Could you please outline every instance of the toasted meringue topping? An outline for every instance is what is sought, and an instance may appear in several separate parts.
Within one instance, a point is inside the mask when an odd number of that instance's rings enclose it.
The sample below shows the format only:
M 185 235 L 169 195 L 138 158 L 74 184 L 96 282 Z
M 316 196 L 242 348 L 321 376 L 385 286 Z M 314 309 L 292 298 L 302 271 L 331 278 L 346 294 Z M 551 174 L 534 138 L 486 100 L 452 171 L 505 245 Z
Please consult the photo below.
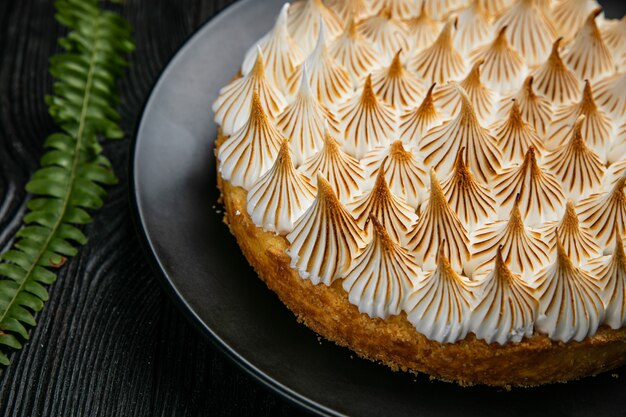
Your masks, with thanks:
M 485 123 L 491 118 L 493 102 L 494 102 L 494 93 L 481 82 L 480 66 L 484 63 L 479 59 L 473 66 L 468 74 L 458 85 L 454 82 L 449 83 L 436 90 L 434 96 L 436 106 L 451 117 L 457 115 L 462 102 L 459 98 L 459 91 L 458 86 L 462 87 L 467 94 L 474 110 L 479 118 L 481 122 Z
M 371 232 L 371 227 L 368 223 L 371 216 L 376 217 L 388 232 L 395 242 L 403 244 L 407 243 L 407 235 L 417 221 L 418 218 L 411 206 L 406 203 L 404 199 L 393 195 L 385 179 L 385 168 L 384 165 L 380 167 L 373 189 L 357 198 L 347 205 L 353 214 L 360 228 Z
M 530 337 L 533 333 L 533 328 L 538 309 L 538 303 L 534 296 L 534 289 L 523 279 L 509 269 L 503 259 L 500 246 L 493 261 L 491 272 L 479 279 L 480 285 L 476 292 L 480 301 L 472 312 L 471 329 L 478 339 L 484 340 L 488 343 L 498 343 L 503 345 L 510 341 L 518 343 L 525 337 Z
M 441 242 L 436 269 L 426 274 L 424 278 L 418 282 L 414 290 L 407 298 L 405 308 L 408 320 L 415 326 L 417 330 L 429 339 L 442 343 L 452 343 L 465 338 L 469 330 L 469 321 L 471 313 L 471 307 L 475 299 L 473 292 L 474 288 L 468 278 L 458 274 L 444 254 L 445 242 Z
M 374 47 L 357 29 L 357 24 L 353 19 L 349 19 L 342 34 L 334 40 L 329 49 L 331 54 L 348 72 L 355 83 L 360 84 L 363 78 L 373 70 L 379 68 L 381 65 L 379 61 L 378 53 Z
M 601 13 L 601 8 L 597 8 L 591 12 L 587 18 L 583 27 L 578 33 L 569 47 L 567 52 L 564 56 L 564 60 L 568 65 L 580 79 L 587 79 L 591 81 L 595 81 L 614 72 L 614 67 L 612 55 L 603 40 L 595 21 L 596 16 Z
M 478 225 L 488 221 L 493 216 L 495 216 L 495 201 L 487 187 L 477 182 L 465 163 L 464 158 L 464 149 L 460 149 L 455 162 L 454 170 L 446 180 L 442 182 L 442 188 L 446 198 L 450 206 L 459 217 L 468 230 L 472 230 Z
M 269 120 L 260 99 L 259 94 L 255 91 L 252 96 L 252 100 L 248 121 L 230 137 L 224 141 L 218 152 L 221 176 L 232 184 L 249 190 L 260 176 L 270 169 L 279 151 L 283 138 Z
M 288 27 L 291 35 L 301 48 L 305 54 L 309 54 L 314 47 L 321 31 L 324 35 L 327 39 L 333 39 L 341 33 L 341 24 L 334 12 L 325 5 L 322 0 L 301 0 L 292 4 L 289 11 Z
M 607 111 L 611 117 L 618 119 L 622 117 L 626 112 L 626 71 L 598 82 L 595 86 L 595 93 L 596 103 L 603 107 L 605 111 Z
M 506 34 L 509 41 L 514 48 L 521 53 L 528 65 L 533 66 L 539 64 L 545 60 L 550 52 L 550 48 L 557 36 L 553 25 L 536 0 L 516 0 L 512 7 L 505 11 L 495 24 L 497 28 L 508 26 Z
M 422 9 L 434 18 L 441 20 L 446 18 L 451 12 L 466 4 L 466 0 L 422 0 L 424 5 Z
M 603 163 L 597 153 L 587 146 L 581 132 L 582 124 L 585 118 L 584 116 L 580 116 L 576 122 L 572 131 L 569 142 L 558 147 L 546 155 L 546 167 L 560 180 L 566 195 L 575 200 L 600 190 L 605 169 Z
M 433 169 L 430 171 L 430 197 L 425 203 L 420 217 L 415 227 L 409 234 L 409 246 L 416 254 L 417 260 L 424 270 L 430 270 L 435 268 L 437 251 L 436 242 L 441 242 L 449 254 L 451 263 L 453 268 L 460 271 L 469 257 L 468 245 L 469 241 L 466 229 L 457 215 L 450 206 Z
M 414 75 L 406 70 L 400 59 L 400 55 L 402 51 L 398 51 L 389 67 L 377 72 L 372 75 L 372 86 L 377 95 L 384 101 L 399 110 L 403 110 L 407 108 L 416 106 L 423 94 L 422 87 L 418 78 Z
M 539 232 L 525 225 L 520 210 L 520 196 L 518 195 L 515 200 L 511 211 L 508 220 L 501 220 L 490 223 L 475 231 L 471 236 L 472 246 L 471 250 L 472 258 L 465 268 L 467 272 L 476 271 L 479 275 L 492 260 L 497 250 L 501 246 L 502 255 L 512 271 L 517 274 L 524 274 L 527 278 L 531 276 L 550 260 L 549 255 L 549 247 Z
M 528 76 L 519 92 L 513 97 L 518 104 L 522 118 L 532 126 L 540 137 L 543 137 L 546 133 L 551 120 L 552 115 L 551 104 L 547 99 L 540 95 L 535 94 L 533 90 L 533 76 Z M 513 102 L 510 98 L 505 98 L 501 109 L 506 112 L 509 112 Z
M 596 237 L 596 241 L 600 247 L 604 247 L 608 246 L 610 242 L 614 240 L 616 234 L 623 234 L 626 229 L 626 196 L 624 192 L 624 188 L 626 184 L 626 177 L 621 177 L 609 192 L 595 194 L 580 202 L 578 206 L 578 211 L 581 221 L 585 223 Z
M 294 229 L 286 238 L 291 243 L 287 253 L 292 258 L 291 267 L 297 270 L 302 277 L 309 280 L 315 285 L 322 283 L 329 285 L 346 272 L 354 258 L 358 255 L 365 246 L 362 234 L 353 218 L 338 199 L 331 185 L 322 174 L 317 173 L 317 195 L 313 204 L 296 222 Z
M 604 288 L 603 295 L 603 300 L 606 307 L 606 317 L 604 323 L 609 325 L 612 329 L 618 329 L 626 325 L 626 256 L 621 236 L 616 235 L 613 253 L 609 256 L 597 258 L 589 262 L 587 268 L 590 272 L 592 276 L 598 277 L 602 287 Z
M 482 81 L 489 87 L 501 92 L 510 91 L 516 88 L 521 84 L 523 77 L 527 70 L 525 62 L 519 53 L 511 47 L 506 37 L 507 26 L 503 26 L 498 33 L 492 43 L 476 50 L 473 54 L 477 61 L 484 61 L 482 76 Z
M 602 31 L 602 38 L 612 54 L 613 60 L 620 68 L 626 67 L 626 15 L 619 20 L 605 21 Z
M 618 129 L 618 132 L 612 143 L 608 152 L 607 157 L 609 163 L 614 164 L 626 155 L 626 120 L 625 120 Z M 613 168 L 613 165 L 610 165 L 609 169 Z
M 596 332 L 599 326 L 604 320 L 605 313 L 601 295 L 601 288 L 598 280 L 573 264 L 564 249 L 558 236 L 556 238 L 557 254 L 555 262 L 542 270 L 537 279 L 537 290 L 540 307 L 540 314 L 536 321 L 535 326 L 538 331 L 546 334 L 553 340 L 568 342 L 572 340 L 580 341 Z
M 552 17 L 561 36 L 568 40 L 574 37 L 584 23 L 590 12 L 591 12 L 599 6 L 595 0 L 560 0 L 554 7 L 552 11 Z
M 523 163 L 509 167 L 503 170 L 494 182 L 494 195 L 501 208 L 501 212 L 504 216 L 515 201 L 516 195 L 519 193 L 520 209 L 524 219 L 532 225 L 537 225 L 543 222 L 558 220 L 562 214 L 565 201 L 565 197 L 561 186 L 554 176 L 541 167 L 536 159 L 535 150 L 531 145 L 526 153 Z
M 218 97 L 212 107 L 215 114 L 215 120 L 221 127 L 223 134 L 231 135 L 245 124 L 250 114 L 253 98 L 253 93 L 258 92 L 262 109 L 271 117 L 278 115 L 286 105 L 285 99 L 279 90 L 269 82 L 265 74 L 265 65 L 262 52 L 258 48 L 256 62 L 250 72 L 246 75 L 236 79 L 221 89 Z
M 404 112 L 400 117 L 400 124 L 399 126 L 400 136 L 405 143 L 417 146 L 419 142 L 428 129 L 440 122 L 441 118 L 441 114 L 435 107 L 432 93 L 437 83 L 433 83 L 427 92 L 421 104 L 414 109 Z
M 513 163 L 521 163 L 525 158 L 528 149 L 532 147 L 535 153 L 541 156 L 544 151 L 542 141 L 537 134 L 534 128 L 523 120 L 518 104 L 514 99 L 507 119 L 500 123 L 496 122 L 493 127 L 500 149 L 503 149 L 503 160 Z
M 595 103 L 589 81 L 585 81 L 582 97 L 579 102 L 562 106 L 555 112 L 554 119 L 551 126 L 549 138 L 551 147 L 558 147 L 567 141 L 571 136 L 573 127 L 580 116 L 585 116 L 581 128 L 582 137 L 584 138 L 586 143 L 600 155 L 602 160 L 606 161 L 607 148 L 611 139 L 612 129 L 612 122 L 609 116 L 601 109 Z
M 401 49 L 408 49 L 408 45 L 406 35 L 406 29 L 401 21 L 393 19 L 388 7 L 384 7 L 379 13 L 360 22 L 358 27 L 362 34 L 377 46 L 379 52 L 382 56 L 384 60 L 382 65 L 387 65 L 397 51 Z
M 288 81 L 289 92 L 293 94 L 299 86 L 305 65 L 308 71 L 310 85 L 320 103 L 328 107 L 332 107 L 346 99 L 352 90 L 350 76 L 345 68 L 338 63 L 330 54 L 324 39 L 324 34 L 322 30 L 314 50 L 308 58 L 300 65 L 296 69 Z
M 401 312 L 407 296 L 412 290 L 421 274 L 421 270 L 405 250 L 389 236 L 383 225 L 372 214 L 371 221 L 374 231 L 372 240 L 362 253 L 354 260 L 343 282 L 343 287 L 348 293 L 349 302 L 358 306 L 360 312 L 365 313 L 372 317 L 379 317 L 384 319 L 392 315 L 397 315 Z
M 459 13 L 457 23 L 457 29 L 454 35 L 454 44 L 456 49 L 462 53 L 467 54 L 477 47 L 487 42 L 492 35 L 493 31 L 491 17 L 484 7 L 481 0 L 472 0 L 469 6 Z
M 442 27 L 442 23 L 432 18 L 425 7 L 425 2 L 422 2 L 421 10 L 419 15 L 411 19 L 406 21 L 407 32 L 408 32 L 407 38 L 410 45 L 416 50 L 420 51 L 430 46 L 437 38 L 437 34 L 440 33 Z
M 571 200 L 568 200 L 563 218 L 557 222 L 548 222 L 539 230 L 547 241 L 550 248 L 556 248 L 556 233 L 561 238 L 561 242 L 567 255 L 575 265 L 580 265 L 585 261 L 593 257 L 599 256 L 603 253 L 595 241 L 593 235 L 585 225 L 581 225 L 577 214 L 575 206 Z
M 393 194 L 404 198 L 412 207 L 416 207 L 427 198 L 428 194 L 426 184 L 427 173 L 422 163 L 415 155 L 410 148 L 406 150 L 402 141 L 397 140 L 388 146 L 380 146 L 375 148 L 366 155 L 361 161 L 365 169 L 367 177 L 371 178 L 382 166 L 385 173 L 385 180 L 389 186 Z
M 382 9 L 387 8 L 389 13 L 393 19 L 402 20 L 409 19 L 419 14 L 420 10 L 419 2 L 412 0 L 383 0 L 377 2 L 382 4 Z
M 303 69 L 300 88 L 293 101 L 278 118 L 277 125 L 286 138 L 291 138 L 291 147 L 294 153 L 293 157 L 296 167 L 300 165 L 308 158 L 316 153 L 323 146 L 325 123 L 327 123 L 331 133 L 335 135 L 339 133 L 337 120 L 332 112 L 318 102 L 314 96 L 309 85 L 307 68 Z
M 498 16 L 513 3 L 514 0 L 482 0 L 483 6 L 488 13 L 493 16 Z
M 308 177 L 313 179 L 320 172 L 327 178 L 341 201 L 347 201 L 352 197 L 359 194 L 360 186 L 364 179 L 363 171 L 357 160 L 342 151 L 340 146 L 326 128 L 324 135 L 324 144 L 321 151 L 309 158 L 299 169 Z
M 242 64 L 242 73 L 247 75 L 253 67 L 257 57 L 258 52 L 258 48 L 260 48 L 266 60 L 266 74 L 271 83 L 282 90 L 286 88 L 288 79 L 295 69 L 297 65 L 303 61 L 304 57 L 302 52 L 299 47 L 291 38 L 287 26 L 289 3 L 285 3 L 281 10 L 274 27 L 271 31 L 258 41 L 257 45 L 249 49 Z
M 603 186 L 607 189 L 613 188 L 616 183 L 621 179 L 619 178 L 626 176 L 626 156 L 623 156 L 623 159 L 615 162 L 610 165 L 603 180 Z M 621 154 L 624 155 L 624 153 Z
M 289 141 L 285 139 L 282 143 L 281 147 L 273 167 L 257 181 L 247 194 L 247 209 L 253 222 L 265 230 L 285 234 L 291 232 L 294 223 L 311 204 L 315 197 L 315 189 L 304 175 L 296 171 L 291 159 L 289 147 Z
M 359 159 L 375 146 L 388 143 L 395 135 L 397 127 L 397 115 L 392 107 L 378 99 L 373 89 L 371 76 L 367 77 L 361 94 L 354 97 L 343 105 L 338 112 L 341 120 L 345 139 L 343 147 L 348 153 Z
M 368 0 L 331 0 L 327 2 L 330 7 L 336 14 L 339 17 L 343 20 L 352 19 L 364 19 L 373 13 Z
M 551 54 L 548 58 L 537 70 L 534 75 L 535 83 L 537 91 L 545 96 L 551 102 L 557 104 L 566 104 L 575 100 L 580 90 L 580 84 L 574 73 L 564 64 L 559 54 L 559 45 L 563 38 L 558 38 L 554 43 Z
M 422 139 L 420 145 L 420 150 L 425 156 L 424 160 L 427 165 L 432 166 L 439 172 L 450 172 L 456 156 L 461 148 L 465 148 L 467 152 L 467 164 L 481 182 L 486 183 L 495 176 L 501 165 L 501 154 L 494 137 L 484 128 L 480 125 L 472 105 L 466 93 L 459 86 L 459 92 L 461 100 L 461 105 L 458 115 L 454 118 L 446 121 L 440 126 L 431 128 Z
M 418 75 L 430 83 L 434 82 L 443 83 L 452 80 L 459 79 L 463 74 L 465 70 L 465 63 L 463 58 L 459 52 L 454 48 L 452 32 L 452 28 L 457 19 L 451 19 L 446 22 L 439 35 L 433 44 L 410 60 L 409 67 L 417 72 Z

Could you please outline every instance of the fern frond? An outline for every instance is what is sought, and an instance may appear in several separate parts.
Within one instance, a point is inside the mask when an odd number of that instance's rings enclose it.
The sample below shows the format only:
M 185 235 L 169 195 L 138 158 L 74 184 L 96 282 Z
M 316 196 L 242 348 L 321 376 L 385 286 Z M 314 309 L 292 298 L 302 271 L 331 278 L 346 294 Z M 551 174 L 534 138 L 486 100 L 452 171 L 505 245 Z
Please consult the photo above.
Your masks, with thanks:
M 116 83 L 127 65 L 124 57 L 134 49 L 129 24 L 114 12 L 101 9 L 97 0 L 58 0 L 55 4 L 57 21 L 69 29 L 67 36 L 58 41 L 65 51 L 50 58 L 50 72 L 55 79 L 52 95 L 45 97 L 49 112 L 61 131 L 47 137 L 44 145 L 47 150 L 41 159 L 41 168 L 36 171 L 26 186 L 26 190 L 35 196 L 27 205 L 28 211 L 23 220 L 24 226 L 17 232 L 14 246 L 0 256 L 0 364 L 8 366 L 9 360 L 7 354 L 10 349 L 20 349 L 23 342 L 29 338 L 27 327 L 36 325 L 34 313 L 42 309 L 48 297 L 46 286 L 57 280 L 53 270 L 63 265 L 68 257 L 76 256 L 78 246 L 86 243 L 87 239 L 80 226 L 92 221 L 88 211 L 102 206 L 107 193 L 103 186 L 115 184 L 117 179 L 107 158 L 101 154 L 102 150 L 98 138 L 116 139 L 124 136 L 119 124 L 120 116 L 115 109 L 119 102 Z

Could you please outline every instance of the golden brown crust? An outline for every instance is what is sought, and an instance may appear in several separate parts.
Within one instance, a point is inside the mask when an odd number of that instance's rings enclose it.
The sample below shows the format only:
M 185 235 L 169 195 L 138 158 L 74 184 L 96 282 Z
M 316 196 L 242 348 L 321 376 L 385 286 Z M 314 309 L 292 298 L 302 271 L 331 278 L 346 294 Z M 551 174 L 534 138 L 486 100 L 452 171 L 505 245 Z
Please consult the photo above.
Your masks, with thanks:
M 491 345 L 470 335 L 464 340 L 451 344 L 444 344 L 432 341 L 417 332 L 407 320 L 405 314 L 384 319 L 372 318 L 359 312 L 356 306 L 350 304 L 339 280 L 331 286 L 315 285 L 300 277 L 296 271 L 290 268 L 290 257 L 285 253 L 288 243 L 285 238 L 262 230 L 253 223 L 246 210 L 246 191 L 222 179 L 218 171 L 218 182 L 225 208 L 225 220 L 247 259 L 264 282 L 303 323 L 324 337 L 356 352 L 359 356 L 384 363 L 393 369 L 426 373 L 438 379 L 457 382 L 462 385 L 481 384 L 497 386 L 529 386 L 573 380 L 609 370 L 626 363 L 626 327 L 615 331 L 603 325 L 595 335 L 580 342 L 554 342 L 545 336 L 536 334 L 517 344 Z M 218 148 L 224 138 L 220 134 L 216 144 Z

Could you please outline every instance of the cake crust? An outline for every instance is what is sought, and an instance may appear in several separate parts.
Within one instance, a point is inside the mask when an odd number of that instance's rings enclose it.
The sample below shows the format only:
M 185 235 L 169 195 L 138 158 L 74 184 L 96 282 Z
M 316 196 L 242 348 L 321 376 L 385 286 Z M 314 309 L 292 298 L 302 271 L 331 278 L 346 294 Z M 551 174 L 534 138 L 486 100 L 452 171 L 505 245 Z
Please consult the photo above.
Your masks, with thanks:
M 247 191 L 220 177 L 218 160 L 218 184 L 225 209 L 225 220 L 247 260 L 265 283 L 296 316 L 298 320 L 325 338 L 354 351 L 361 357 L 383 363 L 393 369 L 427 374 L 434 378 L 466 385 L 480 384 L 494 386 L 531 386 L 574 380 L 606 371 L 626 364 L 626 328 L 615 330 L 603 325 L 596 334 L 581 341 L 564 343 L 550 340 L 546 335 L 535 334 L 519 343 L 489 344 L 470 335 L 466 339 L 453 343 L 440 343 L 429 339 L 417 332 L 404 313 L 384 319 L 372 318 L 358 311 L 358 307 L 350 303 L 339 279 L 330 286 L 315 285 L 299 276 L 298 272 L 290 267 L 291 259 L 286 253 L 288 242 L 284 237 L 261 229 L 253 223 L 246 209 Z M 217 150 L 225 138 L 220 131 L 215 145 Z

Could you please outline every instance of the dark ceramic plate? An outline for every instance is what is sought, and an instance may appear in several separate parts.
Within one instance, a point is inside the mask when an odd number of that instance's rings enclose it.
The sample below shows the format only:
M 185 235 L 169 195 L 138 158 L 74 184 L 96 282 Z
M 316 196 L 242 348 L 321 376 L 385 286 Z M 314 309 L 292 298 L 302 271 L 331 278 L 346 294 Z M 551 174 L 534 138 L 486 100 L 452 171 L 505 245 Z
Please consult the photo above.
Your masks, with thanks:
M 181 309 L 232 359 L 260 381 L 306 409 L 325 415 L 400 416 L 574 416 L 614 416 L 626 414 L 626 379 L 607 374 L 573 383 L 530 389 L 499 390 L 482 387 L 462 388 L 452 384 L 431 381 L 426 377 L 393 372 L 383 366 L 358 358 L 350 351 L 325 341 L 296 321 L 293 315 L 257 277 L 242 255 L 233 237 L 223 223 L 219 210 L 213 144 L 216 134 L 211 107 L 219 89 L 237 72 L 244 53 L 251 44 L 271 27 L 283 0 L 242 1 L 231 7 L 198 31 L 181 49 L 164 71 L 147 102 L 137 134 L 132 164 L 133 196 L 138 224 L 151 257 Z M 617 15 L 621 6 L 615 1 L 612 15 Z

